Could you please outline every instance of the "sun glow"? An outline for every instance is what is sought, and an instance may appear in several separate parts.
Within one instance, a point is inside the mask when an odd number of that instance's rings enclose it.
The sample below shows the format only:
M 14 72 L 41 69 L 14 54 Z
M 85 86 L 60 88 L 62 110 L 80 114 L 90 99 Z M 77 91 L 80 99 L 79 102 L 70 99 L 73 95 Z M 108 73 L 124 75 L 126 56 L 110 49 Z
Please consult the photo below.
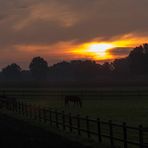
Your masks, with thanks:
M 107 50 L 115 47 L 111 44 L 107 43 L 99 43 L 101 44 L 97 43 L 92 43 L 92 44 L 88 46 L 88 52 L 92 53 L 93 54 L 94 53 L 97 57 L 103 59 L 101 58 L 106 58 L 108 55 L 107 51 L 109 51 Z
M 106 41 L 102 41 L 98 39 L 94 39 L 93 41 L 87 42 L 81 44 L 77 44 L 72 46 L 66 51 L 64 52 L 68 55 L 73 55 L 71 56 L 75 59 L 92 59 L 97 61 L 112 60 L 118 58 L 123 58 L 129 55 L 127 54 L 129 53 L 125 52 L 126 53 L 120 52 L 122 50 L 129 51 L 133 49 L 135 47 L 141 45 L 148 42 L 146 37 L 138 36 L 135 34 L 128 34 L 126 35 L 120 36 L 117 38 L 113 38 L 110 40 Z M 116 51 L 119 50 L 119 52 L 114 53 L 113 51 Z
M 90 42 L 92 43 L 86 43 L 80 46 L 76 49 L 75 48 L 72 52 L 74 53 L 72 54 L 76 54 L 80 56 L 81 55 L 85 55 L 83 56 L 87 57 L 97 60 L 102 60 L 106 59 L 111 58 L 111 56 L 108 51 L 110 49 L 114 48 L 115 46 L 113 44 L 109 43 L 101 42 L 103 43 L 94 42 Z

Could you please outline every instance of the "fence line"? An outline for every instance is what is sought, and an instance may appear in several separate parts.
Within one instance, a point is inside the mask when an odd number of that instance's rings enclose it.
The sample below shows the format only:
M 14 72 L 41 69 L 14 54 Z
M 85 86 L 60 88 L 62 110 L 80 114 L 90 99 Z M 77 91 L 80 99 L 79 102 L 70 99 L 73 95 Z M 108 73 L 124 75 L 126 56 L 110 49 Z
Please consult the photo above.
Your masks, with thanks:
M 76 133 L 80 136 L 88 136 L 86 137 L 91 138 L 93 137 L 99 141 L 97 142 L 102 142 L 107 139 L 110 143 L 111 147 L 114 147 L 115 145 L 120 143 L 121 147 L 126 148 L 133 146 L 140 147 L 138 148 L 143 148 L 148 147 L 148 129 L 142 127 L 144 126 L 140 125 L 137 127 L 128 126 L 125 122 L 123 124 L 119 124 L 113 123 L 111 119 L 107 122 L 105 121 L 101 121 L 100 118 L 96 119 L 92 119 L 88 116 L 84 117 L 82 117 L 78 114 L 79 115 L 73 115 L 70 113 L 68 114 L 64 112 L 65 111 L 60 112 L 56 110 L 43 108 L 42 107 L 33 105 L 18 101 L 12 101 L 6 100 L 5 104 L 4 101 L 2 102 L 5 108 L 10 111 L 17 113 L 31 120 L 36 120 L 40 122 L 47 123 L 52 127 L 63 129 L 64 131 L 68 131 L 67 130 L 72 133 Z

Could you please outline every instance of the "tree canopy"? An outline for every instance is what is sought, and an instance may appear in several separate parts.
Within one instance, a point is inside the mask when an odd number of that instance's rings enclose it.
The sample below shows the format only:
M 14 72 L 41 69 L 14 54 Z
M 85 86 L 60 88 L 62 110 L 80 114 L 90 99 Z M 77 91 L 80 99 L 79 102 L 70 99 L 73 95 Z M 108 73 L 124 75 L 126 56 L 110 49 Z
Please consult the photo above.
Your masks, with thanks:
M 41 80 L 62 81 L 88 81 L 114 79 L 125 79 L 125 80 L 129 78 L 131 79 L 141 77 L 147 78 L 148 76 L 148 44 L 145 44 L 138 47 L 136 47 L 132 50 L 131 51 L 127 57 L 119 59 L 115 59 L 114 61 L 110 62 L 106 62 L 102 65 L 91 60 L 73 60 L 69 62 L 65 61 L 60 62 L 55 64 L 51 66 L 48 66 L 48 64 L 46 60 L 41 57 L 34 57 L 29 65 L 29 70 L 22 70 L 20 66 L 15 63 L 9 65 L 2 69 L 0 77 L 1 79 L 10 80 L 22 80 L 20 79 L 29 80 Z
M 31 72 L 34 78 L 41 79 L 45 79 L 47 75 L 48 71 L 48 64 L 43 58 L 39 57 L 34 57 L 36 58 L 33 58 L 29 66 Z

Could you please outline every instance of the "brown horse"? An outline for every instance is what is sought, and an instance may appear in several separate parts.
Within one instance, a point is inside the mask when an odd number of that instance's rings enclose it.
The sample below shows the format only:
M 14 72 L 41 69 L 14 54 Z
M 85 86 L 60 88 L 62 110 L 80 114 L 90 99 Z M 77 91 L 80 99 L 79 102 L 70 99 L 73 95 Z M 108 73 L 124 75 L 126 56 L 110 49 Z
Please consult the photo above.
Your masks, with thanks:
M 69 103 L 71 103 L 79 105 L 81 108 L 82 106 L 82 102 L 79 96 L 73 95 L 69 95 L 71 96 L 65 96 L 65 105 L 69 105 Z

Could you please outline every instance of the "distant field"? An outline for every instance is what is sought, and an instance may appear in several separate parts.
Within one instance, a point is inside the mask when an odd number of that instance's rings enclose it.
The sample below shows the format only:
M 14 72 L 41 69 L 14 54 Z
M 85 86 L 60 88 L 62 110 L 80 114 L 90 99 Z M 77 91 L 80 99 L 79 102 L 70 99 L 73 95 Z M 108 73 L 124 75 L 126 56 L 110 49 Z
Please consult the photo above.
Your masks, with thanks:
M 70 112 L 74 114 L 78 114 L 79 113 L 83 115 L 88 115 L 95 118 L 98 117 L 102 119 L 107 120 L 111 119 L 114 121 L 118 122 L 122 122 L 124 121 L 132 125 L 142 124 L 146 127 L 148 127 L 148 88 L 100 88 L 88 89 L 84 88 L 74 89 L 59 89 L 61 88 L 55 89 L 49 89 L 45 88 L 43 89 L 1 89 L 1 93 L 11 96 L 14 96 L 21 100 L 22 100 L 26 102 L 38 105 L 45 106 L 48 108 L 51 108 L 59 110 L 65 110 L 66 112 Z M 76 95 L 80 96 L 81 99 L 83 104 L 82 108 L 79 108 L 78 106 L 71 104 L 69 106 L 65 106 L 64 101 L 64 96 L 67 95 Z

